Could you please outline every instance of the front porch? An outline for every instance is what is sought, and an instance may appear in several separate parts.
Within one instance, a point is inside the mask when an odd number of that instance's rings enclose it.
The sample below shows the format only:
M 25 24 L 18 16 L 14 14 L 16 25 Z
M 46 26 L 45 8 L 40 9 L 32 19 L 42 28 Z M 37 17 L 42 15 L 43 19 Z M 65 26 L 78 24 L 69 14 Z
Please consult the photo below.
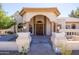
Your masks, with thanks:
M 55 53 L 53 49 L 52 48 L 51 43 L 50 36 L 31 36 L 32 38 L 31 46 L 30 47 L 30 52 L 29 50 L 28 55 L 55 55 Z
M 23 31 L 28 32 L 32 33 L 30 34 L 33 35 L 44 36 L 47 35 L 45 36 L 52 35 L 52 32 L 57 32 L 57 28 L 58 24 L 57 24 L 56 20 L 51 21 L 50 17 L 48 17 L 44 15 L 33 15 L 33 17 L 30 17 L 28 23 L 26 19 L 26 22 L 24 22 L 23 29 Z

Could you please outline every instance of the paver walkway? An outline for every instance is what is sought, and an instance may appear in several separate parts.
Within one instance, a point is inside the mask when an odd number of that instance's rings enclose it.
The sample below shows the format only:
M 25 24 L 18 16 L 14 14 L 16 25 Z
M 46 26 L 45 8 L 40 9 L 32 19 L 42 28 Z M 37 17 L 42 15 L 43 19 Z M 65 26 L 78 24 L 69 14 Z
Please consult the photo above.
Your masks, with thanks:
M 29 53 L 27 54 L 30 55 L 51 55 L 55 54 L 51 46 L 49 36 L 32 36 L 32 41 Z

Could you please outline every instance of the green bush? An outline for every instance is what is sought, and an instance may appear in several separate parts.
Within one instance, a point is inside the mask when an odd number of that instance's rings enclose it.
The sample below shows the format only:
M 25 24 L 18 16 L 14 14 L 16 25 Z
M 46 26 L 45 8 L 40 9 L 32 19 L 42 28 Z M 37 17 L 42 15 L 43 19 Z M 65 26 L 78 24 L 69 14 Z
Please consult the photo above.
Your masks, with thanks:
M 7 29 L 14 25 L 16 23 L 12 20 L 13 19 L 7 16 L 5 18 L 4 16 L 1 20 L 0 18 L 0 29 Z
M 0 29 L 7 29 L 14 25 L 15 23 L 15 22 L 11 17 L 6 15 L 5 11 L 2 10 L 4 9 L 0 9 Z
M 64 55 L 71 55 L 72 51 L 72 50 L 69 49 L 69 50 L 66 48 L 67 46 L 63 44 L 62 43 L 59 47 L 61 48 L 61 54 Z

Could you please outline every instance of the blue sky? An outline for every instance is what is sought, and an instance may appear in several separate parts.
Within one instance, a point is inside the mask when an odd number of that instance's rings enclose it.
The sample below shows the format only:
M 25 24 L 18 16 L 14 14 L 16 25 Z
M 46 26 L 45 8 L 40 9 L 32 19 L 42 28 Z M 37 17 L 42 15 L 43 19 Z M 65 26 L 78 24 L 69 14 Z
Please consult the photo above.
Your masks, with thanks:
M 45 8 L 50 7 L 57 7 L 61 14 L 60 16 L 63 17 L 68 17 L 68 16 L 72 10 L 77 9 L 75 8 L 79 7 L 79 3 L 3 3 L 2 5 L 4 10 L 6 11 L 8 15 L 12 15 L 13 14 L 18 10 L 20 11 L 23 7 L 31 7 L 42 8 L 47 7 Z

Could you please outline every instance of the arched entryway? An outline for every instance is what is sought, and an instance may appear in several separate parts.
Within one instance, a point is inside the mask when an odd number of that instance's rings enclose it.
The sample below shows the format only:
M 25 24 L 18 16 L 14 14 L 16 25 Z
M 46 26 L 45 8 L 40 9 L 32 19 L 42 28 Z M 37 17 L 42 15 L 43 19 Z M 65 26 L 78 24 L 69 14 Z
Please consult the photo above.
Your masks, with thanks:
M 44 27 L 45 27 L 43 22 L 39 20 L 39 22 L 38 20 L 35 24 L 36 26 L 35 30 L 36 28 L 36 35 L 44 35 L 45 34 L 44 31 L 45 31 Z
M 29 31 L 31 32 L 32 35 L 51 35 L 52 34 L 52 29 L 53 29 L 53 31 L 55 31 L 55 23 L 53 22 L 53 26 L 52 26 L 52 22 L 49 20 L 49 18 L 43 15 L 36 15 L 32 17 L 29 24 Z M 52 28 L 53 27 L 53 28 Z

